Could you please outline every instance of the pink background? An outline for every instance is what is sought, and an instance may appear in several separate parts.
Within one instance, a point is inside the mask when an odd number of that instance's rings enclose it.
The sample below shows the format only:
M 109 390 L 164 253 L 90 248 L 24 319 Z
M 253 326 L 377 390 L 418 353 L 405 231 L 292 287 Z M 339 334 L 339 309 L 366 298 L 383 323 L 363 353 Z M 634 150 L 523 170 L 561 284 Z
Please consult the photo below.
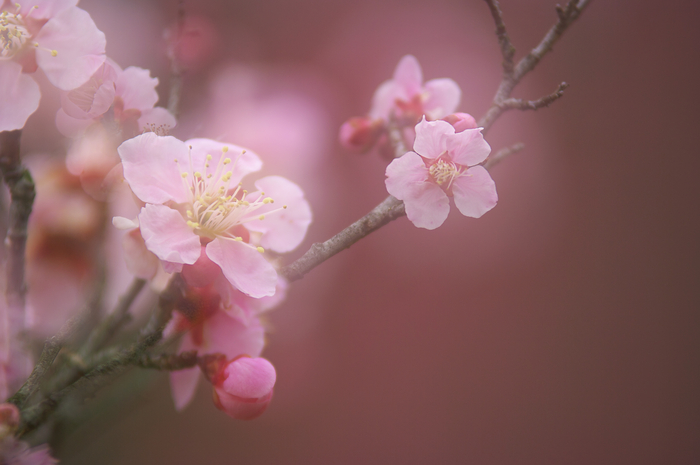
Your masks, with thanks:
M 65 442 L 59 453 L 66 464 L 234 463 L 239 464 L 449 464 L 700 464 L 700 327 L 697 177 L 700 167 L 698 148 L 698 2 L 682 1 L 668 7 L 652 1 L 593 1 L 588 11 L 513 94 L 532 99 L 553 91 L 561 80 L 571 84 L 563 99 L 547 110 L 503 115 L 486 137 L 494 150 L 522 141 L 527 149 L 491 171 L 499 190 L 500 204 L 479 221 L 462 217 L 454 208 L 444 225 L 436 231 L 417 230 L 403 217 L 332 259 L 294 285 L 286 303 L 269 316 L 272 329 L 265 354 L 279 371 L 274 400 L 266 414 L 252 422 L 235 422 L 216 410 L 203 383 L 194 404 L 178 415 L 173 409 L 165 374 L 148 372 L 153 387 L 138 395 L 122 384 L 117 391 L 131 401 L 113 405 L 107 392 L 88 404 L 96 415 Z M 288 260 L 357 219 L 385 197 L 383 160 L 372 154 L 361 156 L 346 153 L 336 142 L 337 129 L 346 118 L 366 113 L 375 86 L 389 77 L 400 57 L 411 52 L 421 61 L 426 79 L 451 76 L 464 90 L 460 110 L 482 116 L 500 80 L 500 55 L 488 10 L 483 1 L 262 0 L 255 2 L 213 2 L 186 2 L 186 13 L 209 18 L 214 46 L 186 76 L 182 120 L 174 135 L 221 137 L 256 150 L 267 163 L 266 173 L 284 174 L 305 188 L 316 216 L 305 243 Z M 161 78 L 161 96 L 167 96 L 168 63 L 163 55 L 162 29 L 176 17 L 176 1 L 81 1 L 107 36 L 108 54 L 123 66 L 142 65 Z M 554 0 L 503 1 L 502 9 L 519 58 L 555 21 Z M 37 113 L 28 124 L 43 128 L 25 131 L 26 150 L 51 148 L 51 114 Z

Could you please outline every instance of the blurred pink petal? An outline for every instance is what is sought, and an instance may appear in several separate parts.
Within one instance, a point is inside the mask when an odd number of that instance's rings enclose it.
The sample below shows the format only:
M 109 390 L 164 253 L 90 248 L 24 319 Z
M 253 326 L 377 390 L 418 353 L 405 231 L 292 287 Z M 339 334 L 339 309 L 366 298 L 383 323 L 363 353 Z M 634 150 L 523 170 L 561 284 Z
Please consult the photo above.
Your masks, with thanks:
M 27 119 L 38 107 L 41 96 L 40 90 L 38 84 L 30 77 L 22 73 L 22 66 L 16 62 L 0 60 L 0 95 L 2 98 L 2 103 L 0 106 L 0 131 L 6 131 L 20 129 L 23 127 Z

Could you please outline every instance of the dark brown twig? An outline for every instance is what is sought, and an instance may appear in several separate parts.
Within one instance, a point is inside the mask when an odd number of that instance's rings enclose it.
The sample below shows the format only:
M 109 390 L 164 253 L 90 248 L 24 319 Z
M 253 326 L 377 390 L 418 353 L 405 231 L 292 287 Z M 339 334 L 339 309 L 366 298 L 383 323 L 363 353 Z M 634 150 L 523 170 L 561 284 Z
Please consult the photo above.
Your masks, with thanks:
M 483 164 L 484 168 L 489 170 L 502 161 L 506 158 L 524 149 L 525 145 L 522 143 L 517 143 L 509 147 L 500 150 L 494 154 L 491 154 Z
M 547 107 L 563 96 L 564 90 L 568 87 L 568 83 L 562 82 L 558 87 L 556 91 L 539 99 L 533 101 L 529 101 L 521 99 L 511 98 L 505 100 L 500 104 L 503 109 L 532 110 L 536 110 L 542 108 Z
M 510 41 L 502 16 L 502 14 L 498 0 L 485 0 L 490 10 L 496 26 L 496 35 L 497 35 L 503 58 L 502 64 L 504 72 L 504 77 L 512 76 L 514 69 L 514 65 L 513 58 L 516 50 Z

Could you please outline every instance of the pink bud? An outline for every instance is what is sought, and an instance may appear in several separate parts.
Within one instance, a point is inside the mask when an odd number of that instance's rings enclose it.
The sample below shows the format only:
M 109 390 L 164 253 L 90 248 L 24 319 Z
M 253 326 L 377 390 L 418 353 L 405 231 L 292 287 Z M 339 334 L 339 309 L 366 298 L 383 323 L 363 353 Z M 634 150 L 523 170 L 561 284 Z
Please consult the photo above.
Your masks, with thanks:
M 272 398 L 274 385 L 276 380 L 276 373 L 272 364 L 264 358 L 252 358 L 244 356 L 227 363 L 214 383 L 214 404 L 221 410 L 233 418 L 244 420 L 250 420 L 258 417 L 265 411 Z
M 354 117 L 345 122 L 340 128 L 339 137 L 341 144 L 347 149 L 361 153 L 364 153 L 374 146 L 384 129 L 382 120 L 373 120 L 368 117 Z
M 4 403 L 0 405 L 0 439 L 1 439 L 10 435 L 16 430 L 20 422 L 20 413 L 18 408 L 13 403 Z
M 466 113 L 456 113 L 446 116 L 443 120 L 449 123 L 454 127 L 456 132 L 461 132 L 467 129 L 472 129 L 477 128 L 477 124 L 474 117 Z

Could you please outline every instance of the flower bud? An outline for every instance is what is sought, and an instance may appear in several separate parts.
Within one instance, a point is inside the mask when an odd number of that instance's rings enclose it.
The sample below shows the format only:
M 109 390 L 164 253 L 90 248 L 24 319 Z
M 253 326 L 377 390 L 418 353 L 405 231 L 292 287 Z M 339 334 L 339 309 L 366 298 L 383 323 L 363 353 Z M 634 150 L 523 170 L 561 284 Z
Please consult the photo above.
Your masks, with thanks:
M 384 128 L 381 120 L 373 120 L 368 117 L 352 117 L 341 126 L 339 134 L 341 145 L 350 150 L 361 153 L 365 153 L 374 146 L 378 139 L 382 134 Z
M 19 425 L 20 421 L 20 413 L 18 408 L 13 403 L 2 403 L 0 406 L 0 440 L 14 433 Z
M 276 380 L 276 373 L 272 364 L 264 358 L 252 358 L 243 356 L 224 364 L 218 376 L 213 378 L 214 390 L 213 395 L 215 406 L 234 419 L 250 420 L 258 417 L 265 411 L 272 398 L 274 385 Z
M 443 120 L 447 122 L 453 126 L 456 132 L 461 132 L 467 129 L 472 129 L 477 128 L 477 124 L 474 117 L 466 113 L 456 113 L 446 116 Z

